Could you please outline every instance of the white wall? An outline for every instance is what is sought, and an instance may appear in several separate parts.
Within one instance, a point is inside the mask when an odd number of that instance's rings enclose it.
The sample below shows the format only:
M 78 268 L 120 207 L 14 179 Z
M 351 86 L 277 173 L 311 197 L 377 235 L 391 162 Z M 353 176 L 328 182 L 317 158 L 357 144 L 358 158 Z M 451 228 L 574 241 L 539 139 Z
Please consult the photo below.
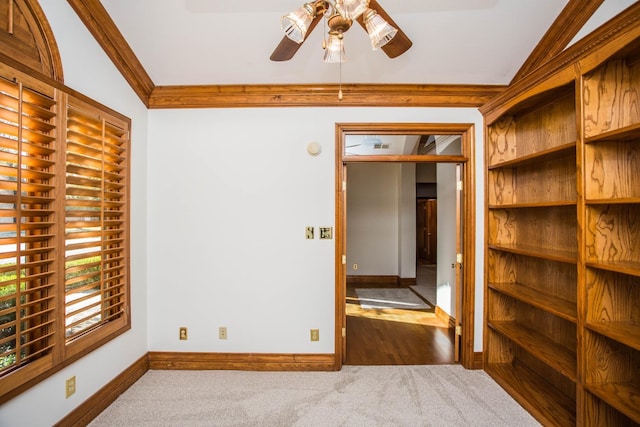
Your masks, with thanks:
M 146 204 L 147 182 L 147 110 L 87 31 L 67 2 L 58 0 L 39 0 L 52 28 L 61 54 L 66 85 L 86 95 L 131 118 L 133 122 L 132 128 L 131 261 L 131 275 L 132 329 L 106 345 L 0 406 L 0 426 L 23 426 L 36 427 L 53 425 L 147 352 L 147 293 L 146 224 L 147 208 Z M 77 393 L 65 400 L 65 379 L 74 375 L 77 381 Z
M 437 305 L 454 318 L 457 317 L 455 296 L 457 287 L 455 266 L 457 258 L 456 241 L 456 209 L 458 201 L 456 164 L 437 164 L 436 169 L 438 202 L 437 206 L 438 236 L 437 242 L 436 301 Z M 449 144 L 439 152 L 444 155 L 449 154 L 453 155 L 461 153 L 461 138 L 449 140 Z M 481 198 L 481 192 L 476 197 Z
M 415 164 L 395 163 L 352 163 L 347 166 L 347 274 L 366 276 L 397 276 L 401 278 L 416 278 L 416 207 Z M 358 269 L 354 270 L 354 264 L 358 264 Z
M 356 163 L 347 165 L 347 274 L 369 276 L 373 275 L 390 276 L 398 276 L 401 238 L 399 234 L 401 165 L 392 163 Z M 358 269 L 354 270 L 354 264 L 358 264 Z
M 453 317 L 457 317 L 455 299 L 456 286 L 455 275 L 455 268 L 451 268 L 456 261 L 456 164 L 437 164 L 437 192 L 438 196 L 437 211 L 438 236 L 437 241 L 436 304 L 447 313 Z
M 399 278 L 416 278 L 416 165 L 413 163 L 401 163 L 400 168 L 399 205 L 399 251 L 398 255 L 399 273 Z
M 334 353 L 335 240 L 305 240 L 305 226 L 335 226 L 335 123 L 415 122 L 434 123 L 476 123 L 477 157 L 481 161 L 482 117 L 476 109 L 382 108 L 292 108 L 288 109 L 242 109 L 150 110 L 149 187 L 149 351 L 202 351 L 219 352 Z M 482 270 L 478 270 L 478 286 L 477 322 L 482 320 Z M 310 141 L 318 141 L 323 147 L 321 155 L 311 158 L 305 148 Z M 309 328 L 320 328 L 320 342 L 309 342 Z M 189 341 L 178 341 L 179 326 L 189 327 Z M 478 221 L 478 256 L 482 257 L 482 221 Z M 217 340 L 218 326 L 228 327 L 228 340 Z M 477 192 L 483 195 L 480 176 Z

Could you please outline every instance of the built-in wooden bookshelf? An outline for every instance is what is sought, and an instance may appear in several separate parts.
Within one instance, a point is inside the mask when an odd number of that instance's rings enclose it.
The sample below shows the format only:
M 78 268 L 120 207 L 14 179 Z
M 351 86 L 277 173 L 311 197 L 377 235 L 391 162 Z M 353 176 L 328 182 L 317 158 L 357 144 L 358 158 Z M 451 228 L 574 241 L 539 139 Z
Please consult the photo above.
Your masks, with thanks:
M 627 425 L 640 424 L 640 44 L 635 42 L 582 77 L 584 118 L 585 188 L 585 287 L 584 378 L 586 419 L 601 420 L 613 425 Z
M 638 4 L 621 14 L 606 37 L 600 36 L 562 54 L 480 109 L 485 116 L 486 206 L 485 370 L 544 425 L 617 426 L 640 425 L 640 21 Z

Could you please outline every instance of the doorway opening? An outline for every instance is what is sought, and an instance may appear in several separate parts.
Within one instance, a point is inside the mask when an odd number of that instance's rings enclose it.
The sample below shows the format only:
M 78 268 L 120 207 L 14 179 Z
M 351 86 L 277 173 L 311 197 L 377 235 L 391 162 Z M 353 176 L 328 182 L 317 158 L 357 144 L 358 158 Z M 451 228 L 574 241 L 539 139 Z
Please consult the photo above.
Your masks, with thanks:
M 438 275 L 443 283 L 453 279 L 438 271 L 434 226 L 429 230 L 423 222 L 434 224 L 437 217 L 436 192 L 432 194 L 427 207 L 424 199 L 418 199 L 418 186 L 426 179 L 436 186 L 436 169 L 455 169 L 455 164 L 378 162 L 347 164 L 347 221 L 346 336 L 345 365 L 427 365 L 456 363 L 455 325 L 452 319 L 455 285 L 438 286 Z M 443 259 L 455 262 L 455 225 L 455 186 L 442 185 L 445 215 L 441 222 L 444 227 L 441 240 Z M 434 172 L 420 175 L 418 166 Z M 427 235 L 431 241 L 422 242 L 422 235 Z
M 428 364 L 460 362 L 465 367 L 474 368 L 473 339 L 473 323 L 475 291 L 473 264 L 475 240 L 472 233 L 474 217 L 474 197 L 472 185 L 465 185 L 465 180 L 473 177 L 473 159 L 472 152 L 473 124 L 337 124 L 336 183 L 336 364 L 358 364 L 352 354 L 347 354 L 347 339 L 362 334 L 359 338 L 389 346 L 381 351 L 391 355 L 390 359 L 372 360 L 370 364 Z M 454 198 L 458 204 L 447 215 L 455 218 L 455 252 L 446 264 L 451 264 L 451 278 L 442 284 L 450 288 L 449 301 L 442 297 L 445 317 L 449 315 L 451 323 L 442 325 L 442 317 L 429 319 L 424 318 L 431 309 L 431 317 L 436 306 L 436 297 L 426 297 L 416 290 L 421 263 L 429 264 L 437 254 L 432 246 L 421 255 L 418 218 L 421 204 L 416 184 L 416 166 L 441 164 L 444 168 L 455 169 Z M 400 203 L 391 203 L 391 210 L 407 212 L 411 209 L 411 215 L 398 215 L 398 234 L 389 238 L 385 248 L 377 250 L 371 243 L 371 239 L 383 237 L 386 232 L 383 226 L 374 226 L 360 232 L 367 236 L 364 243 L 352 237 L 359 227 L 352 220 L 363 206 L 353 203 L 348 207 L 347 194 L 362 176 L 361 172 L 369 168 L 380 169 L 370 174 L 368 184 L 382 194 L 394 176 L 397 183 L 390 183 L 400 194 Z M 410 346 L 409 330 L 415 332 L 422 327 L 422 335 L 429 333 L 431 346 Z M 412 310 L 403 310 L 401 322 L 393 310 L 406 308 L 405 294 L 408 298 L 417 295 L 428 307 L 414 306 Z M 396 307 L 368 307 L 375 309 L 367 311 L 366 305 L 373 301 L 378 303 L 392 293 Z M 358 255 L 357 246 L 363 245 L 372 247 L 372 256 Z M 410 250 L 406 232 L 407 218 L 413 221 Z M 409 196 L 401 194 L 406 186 L 395 184 L 409 181 L 414 188 Z M 364 211 L 377 211 L 382 220 L 390 214 L 364 205 Z M 383 289 L 377 294 L 357 294 L 368 288 Z M 389 274 L 379 267 L 386 262 L 392 265 Z M 366 274 L 371 264 L 377 264 L 375 274 Z M 363 258 L 360 273 L 354 273 L 359 267 L 357 258 Z M 451 150 L 451 141 L 458 141 L 458 148 Z M 384 330 L 388 327 L 395 329 L 385 337 Z M 354 310 L 361 313 L 347 318 L 347 310 L 353 314 Z M 437 293 L 448 291 L 439 284 Z M 411 199 L 411 207 L 407 208 L 407 199 Z M 434 245 L 433 239 L 428 243 L 424 245 Z M 408 295 L 405 291 L 412 291 L 414 295 Z M 470 191 L 462 191 L 466 186 Z

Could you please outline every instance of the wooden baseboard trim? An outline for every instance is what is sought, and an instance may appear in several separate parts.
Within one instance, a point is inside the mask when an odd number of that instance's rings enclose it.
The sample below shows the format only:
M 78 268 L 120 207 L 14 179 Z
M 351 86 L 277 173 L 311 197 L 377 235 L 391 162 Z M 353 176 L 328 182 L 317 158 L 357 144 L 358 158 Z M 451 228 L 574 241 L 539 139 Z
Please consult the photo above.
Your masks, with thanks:
M 399 286 L 402 287 L 406 287 L 413 286 L 417 285 L 417 279 L 415 278 L 399 278 Z
M 86 426 L 149 370 L 149 361 L 147 355 L 145 354 L 124 371 L 93 395 L 72 411 L 72 412 L 55 424 L 56 427 L 65 427 Z
M 403 278 L 393 275 L 348 275 L 346 278 L 346 285 L 365 285 L 383 287 L 408 287 L 417 284 L 416 278 Z
M 455 328 L 455 319 L 446 312 L 443 309 L 436 305 L 435 310 L 436 317 L 437 317 L 445 322 L 447 322 L 449 326 L 449 328 Z
M 232 353 L 200 353 L 178 352 L 149 352 L 149 363 L 150 369 L 165 370 L 237 370 L 260 371 L 334 371 L 339 369 L 335 354 L 254 354 Z
M 482 370 L 484 367 L 484 356 L 483 352 L 474 352 L 473 365 L 473 369 L 478 369 Z

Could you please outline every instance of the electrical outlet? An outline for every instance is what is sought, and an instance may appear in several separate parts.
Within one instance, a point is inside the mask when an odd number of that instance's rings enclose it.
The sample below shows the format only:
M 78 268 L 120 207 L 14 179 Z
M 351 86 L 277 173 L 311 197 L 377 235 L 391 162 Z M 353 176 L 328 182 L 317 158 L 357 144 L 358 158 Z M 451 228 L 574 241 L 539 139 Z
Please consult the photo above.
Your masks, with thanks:
M 179 330 L 179 339 L 182 340 L 187 340 L 188 338 L 188 334 L 187 327 L 180 327 Z
M 319 341 L 319 329 L 311 329 L 310 332 L 310 340 L 313 341 Z
M 358 265 L 359 264 L 355 263 L 353 265 L 353 270 L 358 270 Z
M 74 376 L 70 378 L 69 377 L 66 381 L 65 388 L 65 394 L 66 398 L 68 398 L 73 395 L 76 391 L 76 377 Z
M 225 327 L 219 327 L 219 339 L 224 340 L 228 339 L 227 338 L 227 328 Z

